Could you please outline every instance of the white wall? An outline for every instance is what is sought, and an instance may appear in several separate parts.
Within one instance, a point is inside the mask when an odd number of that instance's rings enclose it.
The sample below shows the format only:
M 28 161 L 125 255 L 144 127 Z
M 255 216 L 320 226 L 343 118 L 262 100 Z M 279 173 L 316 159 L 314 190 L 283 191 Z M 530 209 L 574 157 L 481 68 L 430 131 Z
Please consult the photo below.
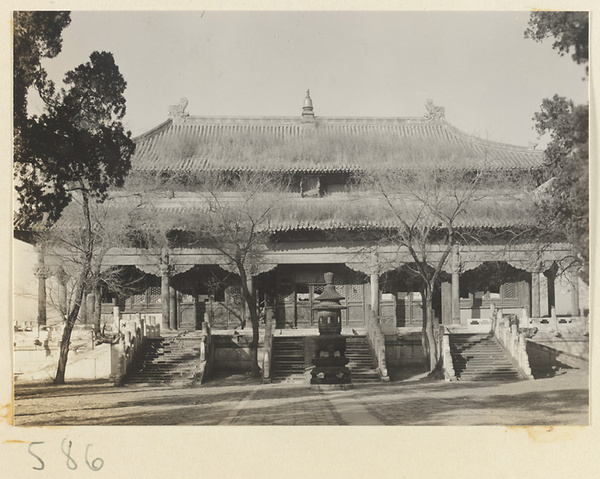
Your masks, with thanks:
M 14 239 L 13 244 L 13 321 L 22 324 L 25 322 L 32 322 L 35 326 L 37 323 L 37 312 L 38 280 L 35 274 L 38 259 L 37 252 L 34 246 L 19 240 Z M 47 307 L 47 324 L 52 325 L 61 323 L 62 319 L 57 309 L 53 307 L 52 299 L 55 299 L 57 290 L 56 282 L 53 277 L 46 281 Z

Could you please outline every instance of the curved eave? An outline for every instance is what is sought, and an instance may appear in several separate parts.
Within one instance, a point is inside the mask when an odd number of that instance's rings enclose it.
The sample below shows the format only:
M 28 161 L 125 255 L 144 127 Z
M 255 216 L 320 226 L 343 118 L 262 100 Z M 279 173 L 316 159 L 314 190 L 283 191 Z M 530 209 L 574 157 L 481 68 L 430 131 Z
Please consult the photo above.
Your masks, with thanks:
M 271 136 L 279 141 L 288 138 L 298 138 L 310 133 L 311 129 L 305 130 L 302 120 L 297 117 L 187 117 L 183 119 L 169 119 L 146 133 L 135 138 L 137 148 L 132 160 L 132 172 L 155 172 L 229 171 L 233 172 L 260 171 L 311 173 L 345 173 L 360 172 L 372 166 L 366 157 L 357 157 L 361 163 L 331 164 L 309 164 L 295 166 L 293 160 L 285 158 L 261 158 L 256 165 L 239 166 L 244 160 L 211 154 L 210 140 L 218 143 L 219 134 L 244 135 L 248 133 Z M 315 117 L 316 134 L 333 135 L 347 134 L 359 137 L 375 132 L 391 138 L 422 139 L 426 141 L 440 141 L 447 144 L 449 149 L 465 146 L 483 159 L 489 154 L 489 162 L 484 168 L 491 170 L 535 170 L 543 165 L 543 151 L 483 139 L 465 132 L 444 120 L 430 121 L 420 118 L 375 118 L 357 117 L 353 118 Z M 196 142 L 208 145 L 208 154 L 198 155 L 173 152 L 173 144 L 177 144 L 179 138 L 183 138 L 192 145 Z M 218 166 L 224 161 L 236 166 Z M 397 161 L 401 165 L 403 160 L 400 156 Z M 285 166 L 274 167 L 278 163 Z

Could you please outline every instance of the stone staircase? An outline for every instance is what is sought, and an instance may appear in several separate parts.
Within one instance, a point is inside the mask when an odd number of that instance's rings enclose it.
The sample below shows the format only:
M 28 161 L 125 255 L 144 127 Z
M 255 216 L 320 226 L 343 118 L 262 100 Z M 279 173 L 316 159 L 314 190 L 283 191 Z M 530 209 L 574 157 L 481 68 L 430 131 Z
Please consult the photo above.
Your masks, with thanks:
M 376 369 L 376 363 L 371 352 L 371 348 L 366 336 L 347 336 L 346 352 L 346 356 L 349 360 L 348 367 L 351 371 L 351 382 L 355 384 L 372 383 L 381 381 L 380 377 Z
M 491 334 L 450 334 L 450 347 L 455 373 L 458 380 L 513 380 L 524 379 L 509 355 Z
M 191 385 L 200 367 L 200 352 L 202 335 L 198 332 L 175 335 L 165 335 L 161 338 L 147 340 L 139 358 L 132 363 L 125 378 L 125 384 L 156 384 Z
M 273 383 L 288 382 L 292 383 L 305 382 L 305 378 L 304 373 L 305 369 L 304 352 L 304 337 L 274 337 L 272 345 L 272 354 L 271 377 Z
M 273 337 L 271 376 L 273 383 L 304 383 L 309 381 L 305 373 L 304 337 Z M 348 367 L 351 371 L 352 383 L 362 383 L 379 382 L 380 378 L 366 336 L 347 336 L 347 343 L 346 356 L 349 360 Z

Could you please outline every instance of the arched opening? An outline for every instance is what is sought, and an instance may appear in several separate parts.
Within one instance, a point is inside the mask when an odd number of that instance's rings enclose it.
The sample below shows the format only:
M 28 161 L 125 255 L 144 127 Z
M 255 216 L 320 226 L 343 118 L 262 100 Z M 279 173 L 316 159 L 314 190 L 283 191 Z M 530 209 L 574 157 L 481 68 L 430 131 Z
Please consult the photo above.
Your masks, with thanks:
M 317 317 L 313 308 L 316 304 L 315 298 L 321 294 L 325 285 L 324 276 L 326 272 L 334 272 L 334 284 L 338 293 L 346 298 L 341 303 L 347 308 L 342 311 L 342 326 L 362 327 L 369 308 L 370 300 L 369 279 L 366 274 L 352 270 L 344 264 L 291 264 L 289 265 L 279 265 L 274 271 L 276 279 L 275 296 L 275 316 L 277 328 L 317 328 Z
M 506 314 L 514 314 L 521 316 L 524 307 L 529 317 L 531 313 L 531 275 L 526 271 L 516 268 L 505 262 L 485 262 L 475 268 L 467 271 L 460 276 L 460 312 L 461 324 L 466 325 L 490 324 L 492 305 Z
M 423 327 L 423 301 L 422 297 L 423 279 L 417 272 L 415 264 L 404 264 L 399 268 L 382 274 L 380 280 L 380 317 L 387 322 L 395 322 L 396 327 Z M 442 305 L 440 284 L 449 280 L 447 273 L 442 272 L 434 286 L 432 298 L 434 316 L 439 323 L 441 316 Z

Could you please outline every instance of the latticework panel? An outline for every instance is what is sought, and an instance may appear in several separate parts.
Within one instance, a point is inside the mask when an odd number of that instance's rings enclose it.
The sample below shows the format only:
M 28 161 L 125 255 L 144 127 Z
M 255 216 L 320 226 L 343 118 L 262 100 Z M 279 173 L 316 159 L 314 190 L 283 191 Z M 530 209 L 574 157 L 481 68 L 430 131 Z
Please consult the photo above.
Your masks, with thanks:
M 159 286 L 151 286 L 149 289 L 149 299 L 150 303 L 160 303 L 161 301 L 161 287 Z
M 349 301 L 363 301 L 364 297 L 364 289 L 363 285 L 349 285 L 347 289 L 347 298 L 345 298 Z
M 503 297 L 506 299 L 514 299 L 518 298 L 518 283 L 507 283 L 503 285 Z
M 135 294 L 137 295 L 132 295 L 131 298 L 132 304 L 137 305 L 145 305 L 146 303 L 146 294 Z

